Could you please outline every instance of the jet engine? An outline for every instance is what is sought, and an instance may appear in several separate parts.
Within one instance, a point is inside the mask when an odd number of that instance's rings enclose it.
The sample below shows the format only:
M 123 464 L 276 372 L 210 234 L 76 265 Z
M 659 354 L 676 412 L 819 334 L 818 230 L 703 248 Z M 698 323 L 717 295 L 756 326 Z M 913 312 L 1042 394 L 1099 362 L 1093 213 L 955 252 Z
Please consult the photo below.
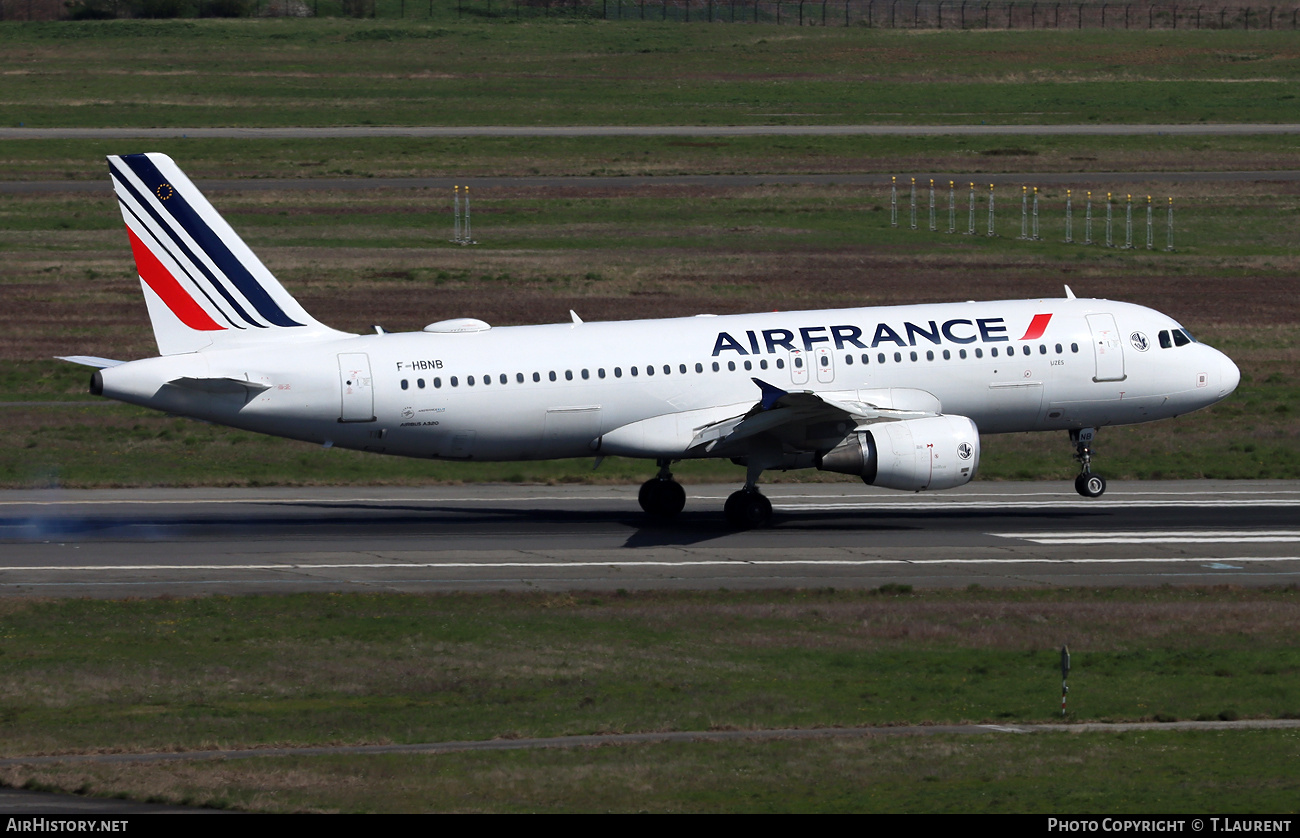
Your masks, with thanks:
M 819 455 L 815 462 L 817 469 L 860 476 L 865 484 L 907 491 L 953 488 L 969 482 L 977 470 L 980 451 L 978 429 L 968 417 L 951 415 L 878 423 L 855 432 L 834 448 Z

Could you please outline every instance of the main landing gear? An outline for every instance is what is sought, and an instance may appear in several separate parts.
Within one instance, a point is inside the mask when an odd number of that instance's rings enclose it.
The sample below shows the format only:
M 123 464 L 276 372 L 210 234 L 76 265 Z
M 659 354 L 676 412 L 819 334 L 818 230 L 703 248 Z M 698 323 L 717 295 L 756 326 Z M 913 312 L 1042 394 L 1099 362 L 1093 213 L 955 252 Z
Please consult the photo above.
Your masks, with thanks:
M 746 487 L 730 495 L 725 503 L 724 512 L 729 524 L 738 529 L 747 529 L 764 527 L 770 524 L 773 512 L 771 503 L 756 487 L 748 485 Z
M 1088 428 L 1069 431 L 1070 439 L 1076 450 L 1075 459 L 1080 463 L 1081 473 L 1075 478 L 1075 489 L 1079 495 L 1093 499 L 1099 497 L 1105 492 L 1107 484 L 1105 478 L 1091 472 L 1092 442 L 1095 436 L 1095 429 Z
M 641 485 L 638 498 L 641 507 L 648 516 L 663 520 L 671 519 L 680 513 L 684 507 L 686 498 L 684 490 L 673 478 L 669 468 L 671 460 L 658 460 L 659 474 Z M 773 511 L 771 503 L 756 487 L 755 482 L 763 468 L 751 468 L 751 475 L 745 487 L 729 496 L 723 509 L 729 525 L 738 529 L 750 529 L 768 526 L 771 522 Z
M 650 516 L 660 519 L 670 519 L 680 513 L 685 505 L 686 495 L 681 485 L 674 480 L 669 470 L 670 460 L 658 460 L 660 470 L 657 476 L 641 485 L 638 498 L 641 508 Z

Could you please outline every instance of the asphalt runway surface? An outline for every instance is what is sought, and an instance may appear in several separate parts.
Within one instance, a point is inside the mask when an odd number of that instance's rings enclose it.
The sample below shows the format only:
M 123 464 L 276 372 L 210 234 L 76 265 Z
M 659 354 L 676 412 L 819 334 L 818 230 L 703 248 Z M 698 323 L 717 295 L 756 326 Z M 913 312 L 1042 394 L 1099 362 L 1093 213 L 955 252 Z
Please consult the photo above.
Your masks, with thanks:
M 765 485 L 776 511 L 772 528 L 738 532 L 729 529 L 720 509 L 734 486 L 687 486 L 687 509 L 671 523 L 649 522 L 638 509 L 635 486 L 538 486 L 484 485 L 414 488 L 313 488 L 0 492 L 0 595 L 109 597 L 327 591 L 438 592 L 443 591 L 874 587 L 892 583 L 926 587 L 1144 586 L 1170 584 L 1300 584 L 1300 483 L 1279 481 L 1113 482 L 1103 499 L 1082 500 L 1067 483 L 979 483 L 941 494 L 901 494 L 847 483 Z

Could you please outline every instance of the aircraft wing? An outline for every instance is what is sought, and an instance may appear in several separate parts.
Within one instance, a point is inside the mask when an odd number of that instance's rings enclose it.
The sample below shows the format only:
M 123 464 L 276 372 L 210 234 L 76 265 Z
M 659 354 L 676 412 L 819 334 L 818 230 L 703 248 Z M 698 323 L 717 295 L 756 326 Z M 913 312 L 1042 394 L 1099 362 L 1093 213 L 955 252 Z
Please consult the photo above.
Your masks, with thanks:
M 688 447 L 689 451 L 717 456 L 741 455 L 749 439 L 765 434 L 774 436 L 788 447 L 797 450 L 814 450 L 836 444 L 853 431 L 872 424 L 938 415 L 938 402 L 930 395 L 928 404 L 924 398 L 890 398 L 891 391 L 858 391 L 856 399 L 827 397 L 810 391 L 787 391 L 753 377 L 762 392 L 761 400 L 743 415 L 715 422 L 699 430 Z M 893 406 L 894 401 L 914 404 L 897 407 Z

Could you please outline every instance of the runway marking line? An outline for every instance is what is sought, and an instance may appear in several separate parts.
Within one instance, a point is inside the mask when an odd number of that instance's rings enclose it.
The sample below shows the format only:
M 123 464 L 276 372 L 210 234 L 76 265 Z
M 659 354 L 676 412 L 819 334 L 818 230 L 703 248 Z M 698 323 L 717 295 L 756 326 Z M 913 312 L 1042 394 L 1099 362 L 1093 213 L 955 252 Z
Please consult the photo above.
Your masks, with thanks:
M 1019 539 L 1045 545 L 1132 544 L 1173 544 L 1196 543 L 1289 543 L 1300 542 L 1300 531 L 1295 530 L 1255 531 L 1229 530 L 1216 530 L 1192 531 L 1113 531 L 1082 536 L 1079 532 L 1066 532 L 986 533 L 997 538 Z

